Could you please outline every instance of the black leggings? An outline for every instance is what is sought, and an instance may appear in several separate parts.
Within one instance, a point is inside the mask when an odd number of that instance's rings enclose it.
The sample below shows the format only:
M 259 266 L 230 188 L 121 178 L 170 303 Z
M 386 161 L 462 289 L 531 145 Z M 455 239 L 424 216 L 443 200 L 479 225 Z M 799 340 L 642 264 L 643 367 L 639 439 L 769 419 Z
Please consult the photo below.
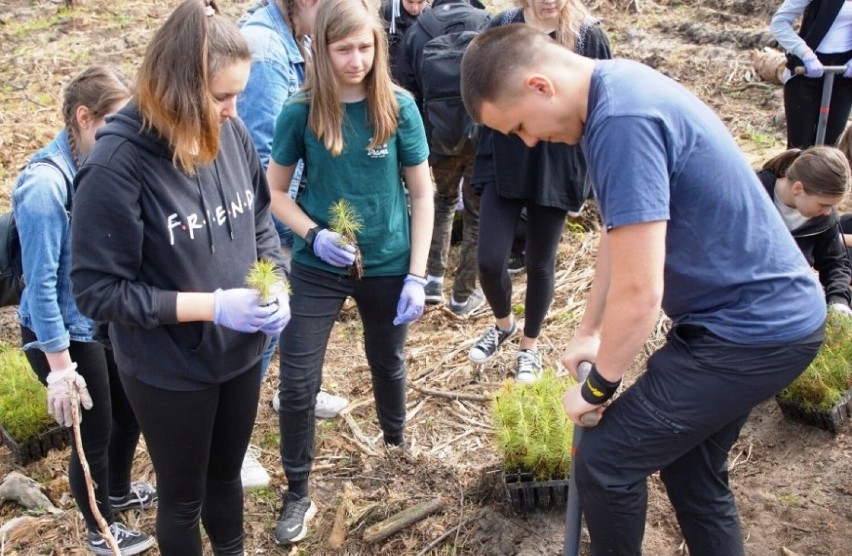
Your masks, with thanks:
M 85 380 L 93 402 L 92 409 L 82 411 L 81 430 L 83 449 L 96 487 L 95 492 L 99 510 L 109 524 L 113 522 L 113 514 L 109 500 L 110 495 L 117 497 L 126 495 L 130 489 L 130 475 L 134 455 L 139 436 L 139 427 L 121 384 L 112 352 L 99 343 L 71 341 L 69 347 L 71 359 L 78 364 L 77 371 Z M 68 477 L 71 491 L 90 531 L 98 531 L 98 526 L 91 510 L 85 481 L 78 454 L 72 438 Z M 43 351 L 29 348 L 25 353 L 28 361 L 41 382 L 45 384 L 50 368 Z M 23 345 L 37 341 L 35 333 L 22 325 L 21 330 Z M 109 485 L 105 490 L 97 485 Z
M 787 128 L 788 148 L 805 148 L 815 144 L 824 78 L 810 78 L 803 76 L 793 76 L 784 84 L 784 103 Z M 840 74 L 835 74 L 825 136 L 825 144 L 832 146 L 837 143 L 846 125 L 852 105 L 852 79 L 845 78 Z M 820 61 L 827 66 L 845 65 L 852 55 L 852 51 L 839 54 L 818 54 Z
M 525 309 L 524 336 L 537 338 L 553 296 L 554 285 L 555 257 L 567 214 L 564 210 L 538 205 L 532 200 L 502 198 L 497 194 L 495 183 L 487 183 L 483 190 L 480 208 L 480 232 L 478 246 L 479 274 L 481 287 L 496 318 L 501 319 L 509 316 L 511 312 L 512 283 L 507 268 L 516 229 L 523 207 L 527 208 L 525 264 L 527 275 Z
M 202 546 L 199 525 L 200 517 L 216 555 L 243 554 L 243 493 L 240 476 L 241 465 L 249 442 L 257 410 L 260 385 L 260 361 L 251 369 L 226 382 L 195 391 L 174 391 L 153 387 L 123 373 L 121 378 L 131 402 L 137 413 L 156 474 L 158 491 L 158 508 L 156 526 L 159 549 L 164 556 L 202 556 Z

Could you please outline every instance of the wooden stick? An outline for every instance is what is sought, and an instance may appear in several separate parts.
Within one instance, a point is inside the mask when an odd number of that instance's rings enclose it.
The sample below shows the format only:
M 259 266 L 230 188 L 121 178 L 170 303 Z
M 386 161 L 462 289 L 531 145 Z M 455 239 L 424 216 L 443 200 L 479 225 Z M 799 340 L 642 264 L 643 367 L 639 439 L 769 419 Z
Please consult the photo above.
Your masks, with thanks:
M 340 549 L 345 541 L 348 533 L 346 522 L 346 517 L 347 513 L 346 509 L 347 503 L 345 499 L 341 498 L 339 501 L 334 520 L 332 530 L 327 542 L 329 548 L 336 551 Z
M 410 525 L 423 519 L 429 515 L 442 509 L 444 504 L 442 499 L 438 498 L 431 501 L 425 501 L 397 513 L 385 520 L 366 529 L 362 538 L 365 543 L 372 543 L 383 539 L 401 530 Z
M 416 391 L 426 395 L 445 398 L 453 400 L 466 400 L 484 402 L 492 400 L 494 396 L 489 396 L 456 392 L 442 391 L 424 388 L 417 386 L 412 383 L 409 383 L 409 387 Z
M 71 389 L 72 416 L 72 421 L 73 433 L 75 445 L 85 481 L 90 508 L 99 528 L 99 532 L 106 541 L 112 551 L 114 556 L 122 556 L 116 540 L 113 536 L 105 519 L 99 510 L 95 496 L 94 488 L 94 484 L 87 459 L 84 452 L 80 428 L 79 399 L 76 387 Z

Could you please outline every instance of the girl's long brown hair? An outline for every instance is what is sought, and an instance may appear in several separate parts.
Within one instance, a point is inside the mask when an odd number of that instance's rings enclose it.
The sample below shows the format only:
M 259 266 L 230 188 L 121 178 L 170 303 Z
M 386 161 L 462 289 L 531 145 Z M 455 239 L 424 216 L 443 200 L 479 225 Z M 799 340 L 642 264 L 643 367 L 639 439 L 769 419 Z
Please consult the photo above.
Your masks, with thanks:
M 220 14 L 214 0 L 184 0 L 156 33 L 148 47 L 137 76 L 136 95 L 144 130 L 154 130 L 167 140 L 173 151 L 173 163 L 189 174 L 194 174 L 197 166 L 209 164 L 217 156 L 219 148 L 219 117 L 209 87 L 211 81 L 222 68 L 234 62 L 252 60 L 249 47 L 236 26 Z
M 375 55 L 372 69 L 365 77 L 367 109 L 372 138 L 369 148 L 376 148 L 386 143 L 397 129 L 399 107 L 394 93 L 395 89 L 389 74 L 386 36 L 377 9 L 366 0 L 321 0 L 316 17 L 312 45 L 313 57 L 304 89 L 308 97 L 310 106 L 308 127 L 323 143 L 327 150 L 337 157 L 343 150 L 343 111 L 339 86 L 335 77 L 329 54 L 329 45 L 365 30 L 369 30 L 373 36 L 375 44 Z

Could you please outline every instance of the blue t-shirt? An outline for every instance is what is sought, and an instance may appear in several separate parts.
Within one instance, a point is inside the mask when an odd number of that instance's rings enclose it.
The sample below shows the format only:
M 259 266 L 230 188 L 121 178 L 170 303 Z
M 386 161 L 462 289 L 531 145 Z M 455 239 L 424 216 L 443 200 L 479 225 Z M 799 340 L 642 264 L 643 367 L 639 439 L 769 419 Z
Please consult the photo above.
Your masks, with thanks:
M 344 104 L 343 129 L 344 148 L 340 155 L 334 157 L 307 126 L 309 106 L 303 93 L 290 98 L 284 105 L 277 121 L 271 156 L 279 165 L 290 166 L 302 158 L 305 162 L 308 183 L 297 199 L 303 211 L 320 226 L 328 227 L 330 205 L 344 198 L 354 207 L 363 224 L 362 230 L 356 234 L 365 277 L 402 275 L 408 273 L 410 252 L 410 222 L 405 193 L 400 178 L 400 168 L 419 165 L 428 158 L 428 147 L 421 117 L 412 97 L 401 90 L 396 93 L 399 110 L 397 131 L 386 143 L 375 148 L 369 148 L 372 132 L 369 126 L 366 101 Z M 328 265 L 317 257 L 298 236 L 294 243 L 293 259 L 300 263 L 338 274 L 349 274 L 347 269 Z
M 666 254 L 662 308 L 675 323 L 701 325 L 729 341 L 750 345 L 786 342 L 803 338 L 818 328 L 825 318 L 826 310 L 819 285 L 774 207 L 730 134 L 711 109 L 677 83 L 641 64 L 625 60 L 599 61 L 591 79 L 587 120 L 581 144 L 587 157 L 590 176 L 607 230 L 644 222 L 667 221 Z

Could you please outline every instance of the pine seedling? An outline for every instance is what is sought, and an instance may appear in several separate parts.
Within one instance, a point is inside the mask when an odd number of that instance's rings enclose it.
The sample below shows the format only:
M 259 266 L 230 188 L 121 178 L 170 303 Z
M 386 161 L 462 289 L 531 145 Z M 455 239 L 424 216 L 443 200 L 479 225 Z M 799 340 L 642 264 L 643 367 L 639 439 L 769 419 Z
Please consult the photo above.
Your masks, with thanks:
M 817 355 L 805 371 L 792 383 L 781 391 L 779 395 L 800 405 L 807 410 L 829 411 L 852 386 L 852 320 L 830 308 L 826 326 L 825 340 Z
M 10 437 L 19 442 L 23 442 L 47 431 L 56 426 L 55 420 L 47 413 L 47 403 L 46 388 L 38 380 L 21 350 L 5 345 L 0 345 L 0 415 L 0 423 Z
M 363 274 L 362 260 L 357 238 L 357 234 L 361 232 L 363 228 L 363 223 L 356 209 L 345 199 L 341 199 L 329 206 L 329 228 L 333 231 L 341 235 L 342 239 L 347 243 L 354 246 L 356 250 L 354 263 L 349 268 L 351 277 L 356 280 L 360 280 Z
M 268 304 L 274 301 L 275 297 L 278 293 L 277 286 L 284 285 L 286 293 L 290 293 L 289 287 L 286 282 L 284 273 L 280 267 L 271 260 L 262 259 L 255 262 L 249 270 L 246 280 L 246 285 L 250 288 L 255 289 L 259 293 L 261 304 Z

